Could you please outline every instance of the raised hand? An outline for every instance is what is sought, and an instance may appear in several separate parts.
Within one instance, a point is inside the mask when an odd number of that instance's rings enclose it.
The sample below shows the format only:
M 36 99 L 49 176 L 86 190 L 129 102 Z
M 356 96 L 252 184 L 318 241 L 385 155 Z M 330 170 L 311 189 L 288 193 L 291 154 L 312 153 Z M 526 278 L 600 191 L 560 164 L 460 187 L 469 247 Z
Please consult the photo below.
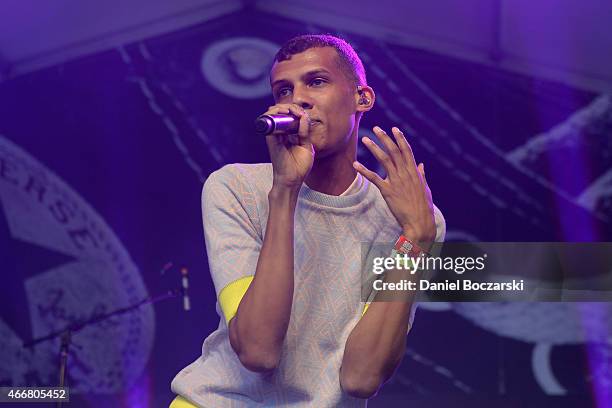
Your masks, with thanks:
M 415 242 L 430 243 L 434 241 L 436 234 L 436 229 L 431 192 L 425 177 L 424 165 L 421 163 L 417 166 L 410 146 L 403 134 L 398 128 L 394 127 L 392 131 L 397 145 L 391 139 L 380 127 L 376 126 L 373 130 L 384 147 L 384 150 L 366 136 L 361 139 L 365 145 L 386 170 L 387 176 L 384 180 L 376 173 L 368 169 L 356 160 L 353 164 L 355 169 L 375 185 L 379 189 L 389 208 L 403 230 L 404 235 Z
M 309 136 L 310 120 L 308 113 L 298 105 L 292 104 L 277 104 L 270 107 L 265 114 L 291 114 L 299 119 L 299 129 L 297 134 L 291 135 L 267 135 L 266 140 L 273 167 L 273 182 L 276 187 L 295 189 L 299 189 L 303 181 L 310 171 L 314 162 L 314 158 L 315 152 Z

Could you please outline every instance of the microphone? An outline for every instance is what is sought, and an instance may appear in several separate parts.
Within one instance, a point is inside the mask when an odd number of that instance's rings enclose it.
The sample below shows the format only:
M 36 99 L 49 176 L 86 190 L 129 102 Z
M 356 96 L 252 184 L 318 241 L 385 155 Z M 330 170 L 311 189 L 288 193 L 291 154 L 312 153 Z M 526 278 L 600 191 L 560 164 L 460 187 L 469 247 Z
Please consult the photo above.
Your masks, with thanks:
M 255 132 L 259 135 L 265 136 L 271 134 L 293 134 L 298 132 L 299 124 L 299 120 L 291 115 L 279 114 L 275 114 L 271 115 L 262 115 L 257 118 L 255 122 Z
M 182 269 L 181 267 L 182 283 L 183 307 L 185 311 L 189 311 L 190 309 L 190 301 L 188 293 L 188 286 L 189 288 L 188 279 L 188 269 L 184 266 Z

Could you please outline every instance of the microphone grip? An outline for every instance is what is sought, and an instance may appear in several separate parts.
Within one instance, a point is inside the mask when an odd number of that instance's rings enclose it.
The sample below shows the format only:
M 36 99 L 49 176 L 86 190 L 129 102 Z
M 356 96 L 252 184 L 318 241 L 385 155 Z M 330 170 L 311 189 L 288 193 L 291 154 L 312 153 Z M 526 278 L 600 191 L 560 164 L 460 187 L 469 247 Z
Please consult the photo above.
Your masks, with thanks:
M 271 134 L 294 134 L 298 132 L 299 124 L 299 120 L 291 115 L 277 114 L 271 115 L 262 115 L 257 118 L 255 122 L 255 132 L 260 135 L 265 136 Z

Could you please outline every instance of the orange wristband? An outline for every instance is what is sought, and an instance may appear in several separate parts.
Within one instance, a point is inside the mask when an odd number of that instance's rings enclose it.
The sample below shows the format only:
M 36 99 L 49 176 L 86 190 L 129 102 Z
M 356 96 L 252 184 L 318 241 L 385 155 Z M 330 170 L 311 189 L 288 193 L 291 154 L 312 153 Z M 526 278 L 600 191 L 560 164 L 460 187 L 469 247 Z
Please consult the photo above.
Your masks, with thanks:
M 430 255 L 416 244 L 407 238 L 403 235 L 400 235 L 394 246 L 394 251 L 399 254 L 405 254 L 410 257 L 415 258 L 421 256 L 428 256 Z

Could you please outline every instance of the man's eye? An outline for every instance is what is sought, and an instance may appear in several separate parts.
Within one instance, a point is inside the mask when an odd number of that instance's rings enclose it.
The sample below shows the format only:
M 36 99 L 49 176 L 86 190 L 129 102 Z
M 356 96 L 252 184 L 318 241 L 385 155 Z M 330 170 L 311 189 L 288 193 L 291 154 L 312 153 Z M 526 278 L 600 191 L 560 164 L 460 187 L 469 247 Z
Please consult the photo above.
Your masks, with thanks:
M 325 80 L 320 78 L 316 78 L 311 81 L 311 85 L 318 86 L 322 85 L 325 81 Z
M 288 95 L 290 91 L 290 89 L 288 88 L 282 88 L 278 90 L 277 95 L 279 97 L 283 97 Z

